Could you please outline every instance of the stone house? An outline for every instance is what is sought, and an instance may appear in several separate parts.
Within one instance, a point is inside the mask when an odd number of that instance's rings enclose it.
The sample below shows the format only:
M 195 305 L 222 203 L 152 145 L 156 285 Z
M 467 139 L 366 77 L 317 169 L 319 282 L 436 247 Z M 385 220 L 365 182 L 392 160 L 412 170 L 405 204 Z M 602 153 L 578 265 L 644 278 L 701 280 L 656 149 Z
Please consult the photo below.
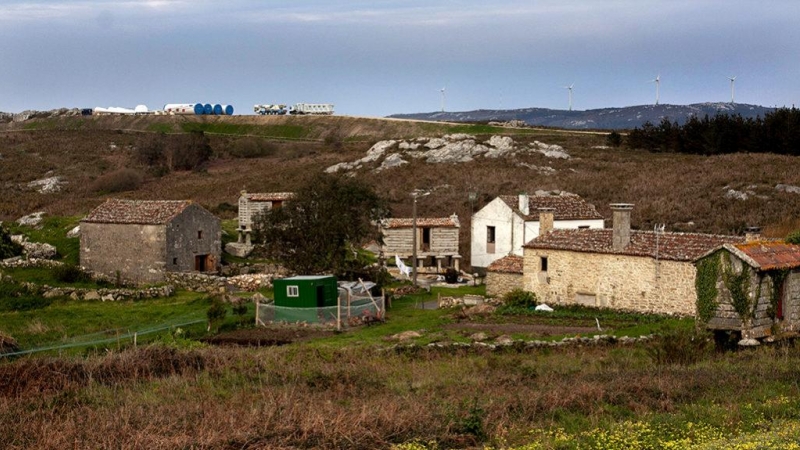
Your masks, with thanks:
M 238 243 L 250 246 L 251 243 L 253 219 L 259 214 L 265 211 L 275 208 L 279 208 L 287 201 L 294 197 L 294 193 L 288 192 L 260 193 L 249 193 L 242 190 L 238 202 Z
M 221 234 L 220 219 L 192 201 L 152 201 L 109 199 L 91 212 L 80 224 L 80 264 L 84 269 L 114 278 L 118 276 L 127 281 L 138 283 L 150 283 L 163 281 L 165 272 L 216 272 L 220 264 L 221 246 Z
M 757 238 L 745 243 L 722 245 L 696 260 L 698 282 L 697 303 L 699 320 L 707 324 L 707 328 L 716 331 L 733 331 L 741 334 L 742 340 L 753 340 L 781 333 L 800 331 L 800 246 L 778 241 L 764 241 Z
M 416 218 L 417 234 L 416 240 L 417 248 L 417 270 L 435 270 L 440 273 L 443 268 L 451 268 L 459 269 L 461 256 L 459 252 L 459 235 L 460 223 L 457 215 L 454 214 L 448 217 L 440 218 Z M 381 221 L 380 226 L 383 237 L 383 244 L 380 249 L 386 257 L 396 255 L 409 262 L 409 267 L 411 267 L 413 256 L 413 243 L 414 239 L 412 218 L 392 218 Z
M 488 266 L 485 281 L 487 296 L 499 297 L 515 289 L 523 289 L 523 257 L 514 255 L 510 255 L 494 261 Z
M 612 204 L 613 218 L 613 229 L 541 230 L 541 235 L 524 246 L 523 286 L 536 294 L 540 301 L 550 304 L 575 304 L 641 312 L 692 315 L 696 314 L 695 301 L 696 297 L 694 260 L 714 248 L 726 243 L 743 242 L 742 237 L 689 233 L 634 231 L 630 229 L 631 204 Z
M 553 228 L 564 229 L 604 228 L 604 219 L 593 206 L 577 195 L 563 193 L 559 195 L 533 195 L 521 194 L 517 196 L 506 195 L 495 198 L 472 216 L 471 229 L 471 267 L 476 268 L 486 268 L 494 261 L 507 255 L 523 256 L 523 245 L 540 235 L 539 210 L 544 208 L 553 211 Z

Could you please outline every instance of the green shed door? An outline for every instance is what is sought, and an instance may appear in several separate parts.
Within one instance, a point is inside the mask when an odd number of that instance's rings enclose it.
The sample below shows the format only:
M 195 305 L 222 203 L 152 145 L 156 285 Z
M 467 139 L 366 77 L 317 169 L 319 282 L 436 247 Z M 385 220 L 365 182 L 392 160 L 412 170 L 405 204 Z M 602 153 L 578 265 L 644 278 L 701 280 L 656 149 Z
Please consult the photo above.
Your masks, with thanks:
M 317 307 L 321 308 L 326 306 L 325 295 L 325 285 L 321 284 L 316 286 L 316 299 Z

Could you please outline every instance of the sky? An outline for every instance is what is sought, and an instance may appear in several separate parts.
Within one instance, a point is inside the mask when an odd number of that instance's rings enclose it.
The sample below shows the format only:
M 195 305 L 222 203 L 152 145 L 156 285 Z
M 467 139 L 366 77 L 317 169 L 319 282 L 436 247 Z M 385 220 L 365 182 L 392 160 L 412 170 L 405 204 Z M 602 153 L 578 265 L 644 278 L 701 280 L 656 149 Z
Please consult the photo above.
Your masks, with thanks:
M 0 112 L 78 107 L 147 105 L 151 109 L 161 109 L 165 103 L 231 103 L 238 114 L 251 114 L 254 103 L 334 103 L 338 114 L 373 116 L 441 110 L 444 86 L 446 111 L 537 107 L 568 109 L 568 85 L 573 85 L 574 110 L 653 104 L 656 94 L 655 76 L 660 75 L 660 103 L 677 104 L 731 100 L 730 77 L 735 76 L 735 102 L 774 106 L 800 105 L 800 0 L 353 0 L 1 0 L 0 11 Z

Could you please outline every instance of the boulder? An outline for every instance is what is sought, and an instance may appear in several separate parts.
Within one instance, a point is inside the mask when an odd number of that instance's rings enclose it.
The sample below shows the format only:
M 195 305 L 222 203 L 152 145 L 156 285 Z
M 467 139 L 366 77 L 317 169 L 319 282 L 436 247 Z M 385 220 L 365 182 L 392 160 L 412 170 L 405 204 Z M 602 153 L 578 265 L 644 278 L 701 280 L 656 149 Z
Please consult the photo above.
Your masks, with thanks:
M 96 290 L 89 290 L 84 294 L 83 299 L 86 300 L 101 300 L 101 296 L 99 294 Z
M 380 167 L 374 170 L 377 172 L 387 169 L 401 166 L 409 163 L 401 158 L 400 154 L 394 153 L 396 154 L 392 154 L 385 158 Z
M 24 216 L 20 218 L 16 221 L 19 225 L 28 226 L 34 227 L 40 225 L 43 217 L 45 213 L 44 211 L 39 211 Z
M 418 338 L 422 336 L 419 332 L 411 330 L 405 331 L 388 337 L 389 340 L 401 341 L 406 341 L 412 339 Z
M 781 184 L 777 184 L 775 187 L 776 190 L 783 192 L 791 193 L 796 194 L 800 194 L 800 187 L 791 185 Z
M 28 188 L 36 189 L 38 192 L 43 194 L 59 192 L 62 186 L 65 182 L 59 176 L 55 176 L 29 182 L 27 185 Z
M 71 229 L 66 235 L 67 238 L 76 238 L 80 237 L 80 225 L 78 225 Z

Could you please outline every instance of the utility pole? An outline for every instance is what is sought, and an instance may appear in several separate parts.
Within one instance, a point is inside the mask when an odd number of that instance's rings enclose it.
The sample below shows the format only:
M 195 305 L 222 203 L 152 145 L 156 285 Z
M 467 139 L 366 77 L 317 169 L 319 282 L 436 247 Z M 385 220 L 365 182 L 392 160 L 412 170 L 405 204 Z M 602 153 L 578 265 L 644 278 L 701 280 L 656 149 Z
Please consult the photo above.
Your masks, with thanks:
M 412 282 L 415 287 L 417 284 L 417 198 L 421 196 L 426 196 L 431 192 L 416 190 L 411 193 L 413 198 L 412 217 Z

